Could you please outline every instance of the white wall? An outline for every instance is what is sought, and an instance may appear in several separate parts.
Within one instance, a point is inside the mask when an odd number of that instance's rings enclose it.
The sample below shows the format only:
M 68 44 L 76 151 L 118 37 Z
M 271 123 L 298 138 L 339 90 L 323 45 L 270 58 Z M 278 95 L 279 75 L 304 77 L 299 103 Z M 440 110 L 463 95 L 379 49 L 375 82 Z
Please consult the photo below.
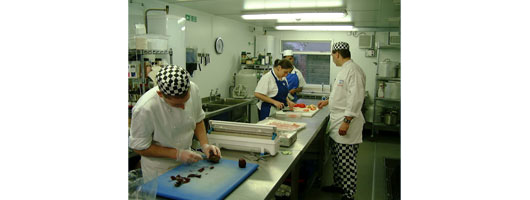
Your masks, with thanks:
M 275 38 L 275 51 L 272 57 L 277 58 L 281 57 L 281 40 L 330 40 L 334 43 L 335 42 L 342 41 L 346 42 L 350 45 L 351 57 L 353 61 L 360 65 L 366 76 L 366 86 L 365 90 L 369 92 L 371 97 L 373 97 L 375 86 L 376 65 L 372 64 L 377 61 L 377 57 L 365 57 L 365 49 L 358 49 L 358 37 L 353 36 L 353 34 L 346 32 L 336 32 L 328 31 L 330 32 L 316 31 L 268 31 L 266 35 L 273 35 Z M 380 56 L 381 61 L 387 58 L 391 59 L 393 61 L 400 61 L 400 50 L 381 50 L 383 51 Z M 341 68 L 337 68 L 330 57 L 330 83 L 332 83 L 340 69 Z M 386 44 L 388 33 L 386 32 L 376 32 L 376 40 Z M 371 35 L 375 34 L 372 32 L 366 32 L 365 34 Z
M 206 66 L 202 66 L 202 71 L 196 70 L 193 75 L 192 80 L 197 83 L 200 89 L 200 96 L 205 97 L 209 95 L 211 89 L 219 88 L 219 91 L 223 97 L 228 97 L 229 87 L 232 83 L 233 78 L 232 75 L 240 69 L 240 55 L 241 51 L 245 51 L 254 52 L 254 33 L 249 31 L 250 25 L 199 11 L 172 4 L 169 7 L 169 14 L 184 17 L 186 13 L 197 17 L 197 22 L 186 21 L 186 47 L 198 48 L 199 53 L 209 53 L 211 62 Z M 154 8 L 164 8 L 169 3 L 155 0 L 134 0 L 134 3 L 129 3 L 129 31 L 134 30 L 130 27 L 136 23 L 144 23 L 143 17 L 145 9 Z M 219 55 L 215 53 L 214 46 L 214 42 L 217 37 L 222 37 L 225 45 L 223 53 Z M 139 3 L 144 2 L 143 8 Z

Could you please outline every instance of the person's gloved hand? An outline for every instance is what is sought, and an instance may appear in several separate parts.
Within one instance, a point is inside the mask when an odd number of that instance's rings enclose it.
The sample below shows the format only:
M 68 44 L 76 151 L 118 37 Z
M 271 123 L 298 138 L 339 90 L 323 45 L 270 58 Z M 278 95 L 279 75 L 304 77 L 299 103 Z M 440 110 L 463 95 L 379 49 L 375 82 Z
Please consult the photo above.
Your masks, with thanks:
M 206 158 L 209 158 L 210 151 L 214 152 L 214 154 L 219 156 L 220 158 L 221 156 L 221 152 L 219 148 L 218 147 L 214 145 L 213 145 L 206 144 L 202 145 L 202 151 L 206 154 Z
M 176 160 L 180 162 L 189 163 L 193 163 L 203 159 L 201 155 L 190 150 L 181 149 L 177 149 Z

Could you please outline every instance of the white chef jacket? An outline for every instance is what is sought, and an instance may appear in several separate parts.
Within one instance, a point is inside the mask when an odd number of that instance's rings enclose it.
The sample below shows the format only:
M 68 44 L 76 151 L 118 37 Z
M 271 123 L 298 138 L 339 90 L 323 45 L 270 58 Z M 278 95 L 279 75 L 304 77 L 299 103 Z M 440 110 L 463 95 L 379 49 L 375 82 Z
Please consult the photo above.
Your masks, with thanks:
M 329 100 L 330 118 L 330 126 L 328 130 L 330 131 L 330 136 L 335 142 L 343 144 L 355 144 L 362 143 L 362 129 L 365 121 L 362 112 L 361 114 L 361 109 L 364 99 L 366 78 L 364 73 L 360 66 L 351 60 L 349 60 L 343 64 L 333 84 L 333 85 Z M 338 132 L 345 116 L 353 116 L 353 117 L 346 135 L 341 137 Z
M 294 74 L 295 72 L 298 77 L 299 83 L 298 88 L 303 87 L 306 85 L 306 82 L 303 76 L 302 72 L 295 67 L 293 65 L 293 69 L 291 73 Z
M 276 81 L 273 75 L 277 77 L 273 69 L 272 71 L 271 69 L 272 73 L 267 73 L 262 76 L 258 82 L 257 86 L 256 87 L 255 92 L 265 95 L 272 98 L 273 97 L 277 95 L 278 91 L 278 87 L 276 83 Z M 259 100 L 257 104 L 256 104 L 259 110 L 260 109 L 261 111 L 262 100 Z M 286 78 L 286 77 L 282 77 L 284 78 L 280 79 L 281 81 L 285 80 L 288 86 L 288 82 Z
M 129 140 L 129 146 L 131 149 L 142 150 L 147 149 L 153 143 L 165 147 L 183 149 L 190 149 L 196 125 L 204 119 L 205 114 L 202 108 L 202 103 L 199 94 L 199 88 L 195 83 L 191 82 L 190 91 L 190 98 L 185 104 L 185 109 L 178 108 L 169 106 L 157 93 L 159 89 L 158 86 L 151 89 L 142 96 L 134 107 L 133 110 Z M 141 163 L 143 175 L 145 179 L 149 180 L 164 173 L 180 164 L 175 160 L 167 158 L 150 157 L 142 156 Z

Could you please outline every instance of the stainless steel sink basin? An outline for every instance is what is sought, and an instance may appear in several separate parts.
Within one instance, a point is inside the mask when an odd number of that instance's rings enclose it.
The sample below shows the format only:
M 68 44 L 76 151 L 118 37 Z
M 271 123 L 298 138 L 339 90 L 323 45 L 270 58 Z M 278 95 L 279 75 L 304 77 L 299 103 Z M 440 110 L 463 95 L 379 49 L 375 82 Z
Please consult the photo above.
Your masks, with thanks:
M 220 98 L 222 99 L 217 99 L 219 100 L 209 102 L 208 104 L 212 104 L 227 105 L 235 105 L 241 103 L 250 101 L 247 99 L 243 99 L 227 98 Z
M 229 107 L 229 105 L 225 105 L 213 104 L 203 104 L 202 107 L 205 113 L 206 112 L 211 112 L 225 108 Z

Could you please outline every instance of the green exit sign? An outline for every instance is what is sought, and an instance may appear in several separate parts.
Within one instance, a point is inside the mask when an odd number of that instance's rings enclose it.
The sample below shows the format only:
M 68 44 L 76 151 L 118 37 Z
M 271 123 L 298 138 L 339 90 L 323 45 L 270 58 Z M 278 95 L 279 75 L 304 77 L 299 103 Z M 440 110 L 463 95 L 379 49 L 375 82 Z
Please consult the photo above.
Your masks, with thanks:
M 187 21 L 196 22 L 197 22 L 197 17 L 195 16 L 191 16 L 193 15 L 186 14 L 185 17 Z

